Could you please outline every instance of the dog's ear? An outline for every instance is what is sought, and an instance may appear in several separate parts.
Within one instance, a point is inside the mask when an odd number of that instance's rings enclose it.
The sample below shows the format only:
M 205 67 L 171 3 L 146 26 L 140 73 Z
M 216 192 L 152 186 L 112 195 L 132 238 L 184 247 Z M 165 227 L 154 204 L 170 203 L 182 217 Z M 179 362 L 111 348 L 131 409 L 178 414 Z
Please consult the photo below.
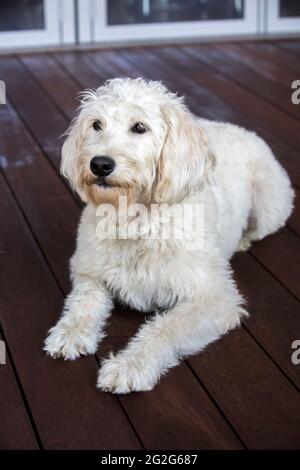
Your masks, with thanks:
M 73 189 L 78 191 L 80 183 L 80 171 L 78 158 L 80 155 L 83 136 L 85 129 L 83 116 L 87 109 L 97 98 L 97 91 L 89 90 L 90 89 L 82 91 L 78 96 L 80 103 L 77 113 L 66 132 L 62 135 L 66 138 L 62 148 L 61 163 L 60 167 L 61 173 L 64 176 L 68 179 Z
M 74 189 L 78 187 L 78 156 L 80 153 L 80 147 L 81 137 L 80 126 L 78 122 L 78 116 L 72 122 L 67 130 L 64 135 L 66 138 L 62 148 L 61 157 L 61 161 L 60 170 L 62 175 L 67 178 L 70 183 L 71 187 Z
M 157 171 L 157 179 L 154 194 L 154 198 L 157 202 L 164 203 L 170 203 L 179 202 L 191 194 L 202 189 L 203 185 L 209 180 L 209 174 L 215 165 L 215 157 L 209 145 L 207 137 L 194 116 L 186 109 L 182 102 L 178 100 L 178 102 L 167 105 L 162 111 L 165 118 L 167 129 L 165 139 L 163 144 L 158 162 Z

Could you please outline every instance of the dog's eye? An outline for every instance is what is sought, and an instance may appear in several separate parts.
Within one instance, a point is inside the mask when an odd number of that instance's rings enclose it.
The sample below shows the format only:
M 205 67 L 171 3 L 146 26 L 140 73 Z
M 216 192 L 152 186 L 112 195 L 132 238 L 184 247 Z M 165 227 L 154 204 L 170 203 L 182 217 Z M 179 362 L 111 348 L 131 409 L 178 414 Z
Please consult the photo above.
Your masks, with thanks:
M 133 127 L 132 126 L 131 131 L 135 133 L 142 134 L 146 132 L 147 130 L 146 126 L 142 123 L 140 122 L 136 122 L 138 123 L 135 123 Z
M 100 121 L 98 120 L 97 120 L 93 122 L 93 128 L 95 131 L 99 131 L 102 130 L 102 125 Z

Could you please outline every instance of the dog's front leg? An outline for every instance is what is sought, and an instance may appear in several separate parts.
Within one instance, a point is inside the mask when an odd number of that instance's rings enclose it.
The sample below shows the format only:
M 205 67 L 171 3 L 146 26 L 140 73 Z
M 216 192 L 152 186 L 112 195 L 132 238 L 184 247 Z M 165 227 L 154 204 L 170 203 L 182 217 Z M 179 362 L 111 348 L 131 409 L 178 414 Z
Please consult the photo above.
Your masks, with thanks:
M 95 353 L 99 342 L 104 335 L 103 330 L 106 320 L 112 309 L 112 300 L 110 295 L 102 284 L 91 278 L 82 276 L 75 275 L 73 282 L 73 290 L 66 299 L 63 312 L 61 317 L 57 324 L 49 330 L 49 335 L 45 341 L 44 350 L 53 358 L 61 357 L 67 360 L 71 360 L 75 359 L 81 355 L 93 354 Z
M 158 381 L 162 374 L 175 365 L 185 356 L 201 351 L 210 343 L 216 340 L 222 335 L 239 324 L 241 316 L 246 313 L 241 306 L 242 298 L 235 292 L 226 297 L 215 298 L 208 296 L 201 296 L 196 300 L 190 303 L 179 303 L 172 309 L 162 314 L 157 314 L 153 319 L 142 326 L 138 333 L 131 341 L 126 348 L 116 355 L 112 355 L 104 361 L 99 372 L 97 387 L 103 390 L 118 393 L 128 393 L 132 391 L 144 391 L 151 390 Z

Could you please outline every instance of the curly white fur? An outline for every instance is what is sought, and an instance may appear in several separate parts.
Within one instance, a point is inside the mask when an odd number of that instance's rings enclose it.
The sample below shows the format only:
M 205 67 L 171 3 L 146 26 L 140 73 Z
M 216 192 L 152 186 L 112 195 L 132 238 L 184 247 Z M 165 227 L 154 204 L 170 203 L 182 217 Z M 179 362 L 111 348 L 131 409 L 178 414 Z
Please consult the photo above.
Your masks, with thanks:
M 286 173 L 276 160 L 267 144 L 254 133 L 231 124 L 212 122 L 195 117 L 187 110 L 182 99 L 171 93 L 160 83 L 139 79 L 114 79 L 94 91 L 84 92 L 79 113 L 72 124 L 62 151 L 62 172 L 86 203 L 79 227 L 76 251 L 71 261 L 71 271 L 74 288 L 66 301 L 62 317 L 52 329 L 45 343 L 45 349 L 50 356 L 74 359 L 81 354 L 93 354 L 103 335 L 105 322 L 112 310 L 112 298 L 117 297 L 131 307 L 144 311 L 158 311 L 151 321 L 146 322 L 124 350 L 107 358 L 100 368 L 97 385 L 102 390 L 118 393 L 150 390 L 164 373 L 184 357 L 198 352 L 240 323 L 241 317 L 246 314 L 242 306 L 243 301 L 231 276 L 229 261 L 235 251 L 248 248 L 253 240 L 259 240 L 280 228 L 292 212 L 293 192 Z M 126 195 L 130 203 L 142 203 L 149 208 L 153 204 L 188 204 L 195 201 L 204 205 L 204 244 L 191 252 L 183 240 L 99 239 L 96 234 L 96 206 L 109 202 L 118 208 L 119 195 Z M 116 167 L 108 179 L 110 186 L 105 188 L 95 184 L 95 179 L 90 170 L 90 161 L 96 155 L 107 155 L 114 159 Z M 143 122 L 147 127 L 147 132 L 141 136 L 130 131 L 135 122 Z M 96 132 L 92 125 L 95 120 L 101 121 L 102 131 Z

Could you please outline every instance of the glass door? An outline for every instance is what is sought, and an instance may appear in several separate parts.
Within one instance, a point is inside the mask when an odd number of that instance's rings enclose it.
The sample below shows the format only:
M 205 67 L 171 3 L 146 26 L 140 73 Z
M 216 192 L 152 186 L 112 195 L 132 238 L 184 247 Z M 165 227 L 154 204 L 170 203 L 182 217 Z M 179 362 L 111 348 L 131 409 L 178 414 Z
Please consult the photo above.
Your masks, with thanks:
M 81 20 L 80 35 L 81 42 L 105 42 L 122 40 L 149 39 L 212 36 L 255 33 L 257 29 L 257 0 L 251 0 L 124 0 L 89 0 L 89 15 L 88 13 L 86 0 L 79 0 L 79 16 Z
M 0 5 L 0 48 L 7 48 L 37 46 L 44 46 L 69 43 L 74 42 L 74 4 L 73 0 L 1 0 Z
M 300 0 L 268 0 L 266 5 L 267 17 L 267 22 L 268 32 L 272 32 L 276 33 L 283 32 L 300 33 Z

